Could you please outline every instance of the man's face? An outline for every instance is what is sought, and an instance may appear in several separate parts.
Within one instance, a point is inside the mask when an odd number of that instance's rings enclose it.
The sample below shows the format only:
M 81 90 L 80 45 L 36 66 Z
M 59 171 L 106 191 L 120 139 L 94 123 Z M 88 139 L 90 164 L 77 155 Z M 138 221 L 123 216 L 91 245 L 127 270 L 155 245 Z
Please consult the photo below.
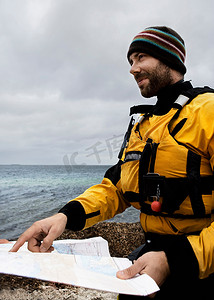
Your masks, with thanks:
M 155 96 L 161 88 L 174 83 L 171 73 L 171 69 L 157 59 L 147 54 L 135 52 L 130 55 L 129 60 L 131 67 L 130 72 L 134 77 L 137 83 L 143 97 L 149 98 Z

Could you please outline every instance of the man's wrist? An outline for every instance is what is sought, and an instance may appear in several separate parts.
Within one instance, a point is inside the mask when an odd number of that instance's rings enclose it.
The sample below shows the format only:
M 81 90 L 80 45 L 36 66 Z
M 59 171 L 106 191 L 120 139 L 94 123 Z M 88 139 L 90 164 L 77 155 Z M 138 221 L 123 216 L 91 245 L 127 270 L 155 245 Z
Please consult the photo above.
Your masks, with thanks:
M 63 214 L 67 217 L 67 220 L 66 229 L 69 229 L 75 231 L 82 230 L 85 226 L 86 219 L 86 215 L 83 206 L 77 201 L 72 201 L 68 203 L 58 211 Z

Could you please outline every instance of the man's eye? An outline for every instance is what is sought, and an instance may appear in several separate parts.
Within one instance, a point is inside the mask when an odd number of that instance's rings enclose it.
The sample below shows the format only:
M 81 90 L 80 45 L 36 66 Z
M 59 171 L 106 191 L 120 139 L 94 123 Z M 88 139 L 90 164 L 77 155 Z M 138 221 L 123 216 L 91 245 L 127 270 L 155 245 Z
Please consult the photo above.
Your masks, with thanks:
M 145 57 L 144 56 L 143 54 L 139 54 L 138 57 L 139 61 L 140 60 Z

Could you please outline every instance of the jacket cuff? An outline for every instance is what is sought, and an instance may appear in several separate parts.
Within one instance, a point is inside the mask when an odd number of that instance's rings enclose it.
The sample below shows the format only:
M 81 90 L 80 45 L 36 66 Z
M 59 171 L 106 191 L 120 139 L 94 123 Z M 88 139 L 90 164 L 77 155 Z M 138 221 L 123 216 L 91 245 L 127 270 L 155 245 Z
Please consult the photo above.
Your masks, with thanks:
M 174 236 L 176 237 L 172 237 L 167 241 L 163 241 L 162 248 L 162 249 L 166 254 L 168 261 L 169 266 L 170 268 L 171 276 L 178 278 L 180 282 L 180 280 L 189 280 L 190 277 L 193 280 L 198 279 L 199 275 L 199 267 L 197 259 L 191 245 L 188 240 L 185 236 Z
M 59 210 L 59 213 L 62 213 L 66 215 L 67 217 L 67 222 L 66 229 L 71 229 L 69 230 L 77 231 L 82 230 L 85 226 L 86 220 L 86 216 L 85 211 L 82 205 L 77 201 L 72 201 L 68 203 L 63 207 Z

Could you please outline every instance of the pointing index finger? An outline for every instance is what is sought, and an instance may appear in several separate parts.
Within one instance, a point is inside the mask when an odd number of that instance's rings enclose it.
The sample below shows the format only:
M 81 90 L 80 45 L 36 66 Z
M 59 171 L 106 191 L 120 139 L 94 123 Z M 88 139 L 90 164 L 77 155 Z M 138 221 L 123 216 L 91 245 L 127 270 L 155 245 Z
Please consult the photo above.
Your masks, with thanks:
M 25 231 L 18 239 L 9 252 L 17 252 L 20 248 L 20 247 L 24 245 L 24 243 L 28 241 L 34 234 L 35 232 L 31 226 L 30 228 Z

